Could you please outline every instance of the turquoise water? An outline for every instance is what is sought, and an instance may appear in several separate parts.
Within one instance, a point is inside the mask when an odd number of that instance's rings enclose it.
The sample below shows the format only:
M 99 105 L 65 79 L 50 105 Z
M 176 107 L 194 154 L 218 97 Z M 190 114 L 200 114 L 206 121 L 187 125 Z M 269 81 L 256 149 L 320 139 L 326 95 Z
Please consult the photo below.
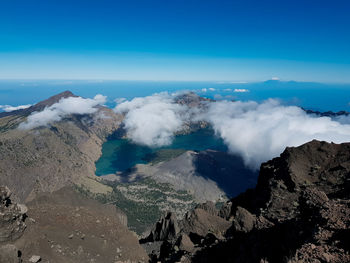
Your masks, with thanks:
M 227 148 L 221 138 L 216 137 L 212 129 L 203 129 L 190 134 L 175 136 L 175 137 L 171 145 L 159 148 L 152 148 L 136 144 L 127 139 L 122 139 L 114 137 L 109 138 L 103 145 L 101 158 L 96 163 L 96 175 L 100 176 L 107 174 L 114 173 L 118 171 L 124 171 L 140 163 L 147 163 L 150 156 L 154 153 L 162 149 L 179 149 L 199 151 L 210 149 L 227 152 Z

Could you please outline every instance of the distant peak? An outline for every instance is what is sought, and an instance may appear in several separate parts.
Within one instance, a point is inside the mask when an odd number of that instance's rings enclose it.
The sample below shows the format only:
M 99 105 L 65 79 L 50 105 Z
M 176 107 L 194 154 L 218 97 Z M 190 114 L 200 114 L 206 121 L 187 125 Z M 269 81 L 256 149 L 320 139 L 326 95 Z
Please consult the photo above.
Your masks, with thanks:
M 277 83 L 282 81 L 278 79 L 269 79 L 271 80 L 266 80 L 265 83 Z
M 74 97 L 78 97 L 72 93 L 73 92 L 67 90 L 67 91 L 62 92 L 51 97 L 36 104 L 33 107 L 36 111 L 41 110 L 46 107 L 48 107 L 58 102 L 63 98 Z
M 62 92 L 51 97 L 44 101 L 55 100 L 57 100 L 57 103 L 60 99 L 64 98 L 73 97 L 79 97 L 75 95 L 71 92 L 72 91 L 67 90 L 63 92 Z
M 74 95 L 71 91 L 67 90 L 65 91 L 60 93 L 54 96 L 69 97 L 73 96 L 73 97 L 77 95 Z

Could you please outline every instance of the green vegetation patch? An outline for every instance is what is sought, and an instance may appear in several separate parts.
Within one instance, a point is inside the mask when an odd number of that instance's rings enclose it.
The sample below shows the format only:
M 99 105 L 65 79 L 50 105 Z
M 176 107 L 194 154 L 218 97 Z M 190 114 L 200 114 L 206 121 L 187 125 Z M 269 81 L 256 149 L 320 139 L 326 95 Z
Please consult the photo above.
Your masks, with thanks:
M 143 178 L 143 179 L 130 183 L 116 183 L 108 184 L 113 188 L 112 192 L 105 194 L 97 193 L 93 193 L 88 189 L 82 185 L 76 186 L 77 191 L 85 195 L 93 198 L 102 203 L 107 203 L 114 204 L 126 214 L 128 218 L 128 226 L 130 230 L 135 231 L 138 235 L 142 235 L 151 228 L 164 212 L 169 211 L 173 211 L 180 218 L 188 211 L 193 208 L 196 204 L 192 195 L 185 191 L 178 191 L 172 188 L 171 185 L 163 183 L 159 183 L 150 178 Z

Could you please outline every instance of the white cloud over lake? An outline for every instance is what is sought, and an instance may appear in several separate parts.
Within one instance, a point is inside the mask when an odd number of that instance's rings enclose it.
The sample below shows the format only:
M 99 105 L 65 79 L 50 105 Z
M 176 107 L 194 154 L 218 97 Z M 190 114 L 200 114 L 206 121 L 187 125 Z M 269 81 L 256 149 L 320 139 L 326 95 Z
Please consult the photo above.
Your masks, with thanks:
M 191 116 L 191 120 L 202 120 L 210 123 L 218 136 L 222 138 L 228 147 L 230 152 L 241 156 L 246 165 L 254 169 L 258 169 L 261 163 L 279 155 L 287 146 L 298 146 L 314 139 L 338 143 L 350 141 L 350 132 L 349 117 L 334 119 L 327 117 L 319 117 L 308 114 L 300 108 L 295 106 L 284 106 L 279 101 L 271 99 L 261 103 L 251 101 L 247 102 L 235 101 L 220 101 L 208 103 L 208 107 L 197 111 L 194 116 L 189 114 L 189 109 L 185 106 L 174 103 L 174 97 L 166 93 L 125 101 L 114 109 L 120 113 L 125 113 L 125 128 L 129 137 L 136 143 L 151 146 L 159 146 L 171 144 L 174 132 L 181 130 L 182 126 Z
M 279 155 L 287 146 L 298 146 L 314 139 L 338 143 L 350 141 L 350 125 L 343 124 L 328 117 L 318 117 L 309 115 L 299 107 L 291 106 L 283 106 L 276 100 L 270 99 L 260 104 L 255 102 L 244 102 L 238 101 L 234 102 L 224 101 L 216 102 L 211 104 L 208 111 L 205 115 L 205 119 L 210 122 L 218 135 L 222 137 L 231 152 L 242 156 L 246 164 L 250 167 L 255 169 L 259 167 L 260 163 L 268 160 Z
M 278 100 L 271 99 L 260 103 L 252 101 L 245 102 L 239 101 L 227 101 L 206 102 L 206 107 L 190 107 L 176 103 L 176 94 L 161 93 L 150 96 L 137 98 L 130 100 L 122 99 L 115 101 L 119 104 L 113 110 L 118 113 L 124 114 L 124 127 L 127 132 L 127 136 L 136 143 L 153 147 L 157 147 L 171 144 L 174 134 L 179 131 L 190 121 L 205 121 L 211 124 L 217 135 L 223 139 L 231 153 L 241 155 L 246 165 L 254 169 L 258 169 L 261 163 L 279 155 L 287 146 L 297 146 L 314 139 L 338 143 L 350 141 L 350 116 L 326 117 L 320 117 L 314 114 L 308 114 L 299 107 L 282 105 Z M 98 111 L 97 106 L 106 103 L 106 96 L 97 95 L 92 99 L 86 99 L 79 97 L 73 97 L 65 98 L 40 112 L 35 112 L 28 116 L 27 120 L 19 125 L 19 129 L 30 129 L 41 126 L 45 126 L 55 121 L 59 121 L 69 114 L 92 114 Z
M 161 146 L 170 144 L 175 133 L 181 129 L 184 122 L 189 118 L 187 106 L 176 104 L 174 101 L 174 96 L 167 93 L 160 93 L 151 96 L 136 98 L 130 101 L 126 101 L 116 106 L 114 110 L 118 113 L 125 113 L 124 125 L 127 132 L 128 137 L 137 143 L 149 146 Z

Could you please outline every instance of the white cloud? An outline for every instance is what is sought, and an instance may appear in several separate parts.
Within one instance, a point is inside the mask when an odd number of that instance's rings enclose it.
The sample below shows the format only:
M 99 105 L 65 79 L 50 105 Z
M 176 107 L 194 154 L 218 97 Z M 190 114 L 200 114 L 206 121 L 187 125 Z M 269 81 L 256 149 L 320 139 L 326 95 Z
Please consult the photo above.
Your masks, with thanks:
M 228 88 L 227 89 L 223 89 L 225 90 L 223 91 L 230 92 L 233 90 Z
M 234 92 L 238 93 L 242 93 L 249 92 L 249 90 L 247 89 L 234 89 Z
M 135 99 L 121 103 L 114 110 L 120 113 L 125 113 L 125 126 L 128 135 L 135 143 L 151 146 L 159 146 L 171 144 L 174 133 L 180 130 L 185 122 L 191 120 L 203 120 L 210 123 L 218 136 L 222 137 L 230 152 L 241 156 L 247 166 L 257 170 L 261 163 L 279 155 L 287 146 L 297 146 L 315 139 L 338 143 L 350 141 L 350 117 L 341 116 L 333 119 L 326 117 L 318 117 L 314 115 L 309 115 L 299 107 L 281 105 L 279 101 L 271 99 L 259 104 L 253 101 L 246 102 L 236 101 L 220 101 L 208 103 L 208 107 L 190 110 L 185 106 L 174 103 L 174 96 L 166 93 L 162 93 L 147 97 Z
M 183 124 L 189 117 L 189 112 L 187 106 L 181 105 L 174 103 L 174 95 L 170 95 L 167 93 L 159 93 L 148 97 L 136 98 L 130 101 L 126 101 L 116 106 L 114 110 L 119 113 L 125 113 L 124 123 L 128 137 L 137 143 L 149 146 L 161 146 L 170 144 L 175 132 L 181 130 Z
M 215 94 L 214 97 L 215 100 L 222 100 L 223 98 L 224 97 L 220 94 Z
M 272 77 L 271 80 L 280 80 L 280 78 L 278 77 Z
M 113 101 L 117 104 L 120 104 L 126 101 L 128 99 L 124 98 L 118 98 Z
M 21 129 L 30 129 L 41 126 L 45 126 L 54 121 L 59 121 L 66 116 L 72 114 L 93 114 L 99 110 L 95 107 L 100 104 L 104 104 L 106 101 L 106 96 L 98 94 L 93 99 L 77 97 L 73 97 L 63 98 L 58 102 L 46 108 L 42 111 L 38 112 L 34 112 L 28 117 L 26 121 L 20 124 L 18 128 Z
M 107 98 L 108 97 L 101 94 L 98 94 L 93 98 L 94 102 L 95 100 L 98 104 L 103 105 L 105 102 L 106 104 Z
M 25 105 L 14 106 L 8 105 L 0 105 L 0 109 L 4 110 L 5 112 L 9 112 L 17 110 L 26 109 L 30 107 L 31 105 L 32 107 L 32 104 L 29 104 Z
M 343 124 L 350 124 L 350 115 L 341 115 L 336 117 L 333 119 L 340 123 Z
M 203 92 L 207 92 L 207 90 L 208 89 L 204 88 L 200 90 Z
M 215 91 L 215 88 L 209 88 L 210 91 Z
M 269 100 L 260 104 L 253 102 L 235 102 L 223 101 L 211 103 L 209 110 L 205 115 L 205 119 L 211 123 L 218 135 L 222 137 L 232 153 L 238 154 L 243 157 L 245 164 L 252 168 L 257 169 L 261 163 L 279 155 L 283 151 L 286 146 L 297 146 L 314 139 L 337 142 L 338 143 L 350 141 L 350 125 L 342 124 L 327 117 L 317 117 L 308 115 L 301 108 L 293 106 L 282 106 L 277 100 Z

